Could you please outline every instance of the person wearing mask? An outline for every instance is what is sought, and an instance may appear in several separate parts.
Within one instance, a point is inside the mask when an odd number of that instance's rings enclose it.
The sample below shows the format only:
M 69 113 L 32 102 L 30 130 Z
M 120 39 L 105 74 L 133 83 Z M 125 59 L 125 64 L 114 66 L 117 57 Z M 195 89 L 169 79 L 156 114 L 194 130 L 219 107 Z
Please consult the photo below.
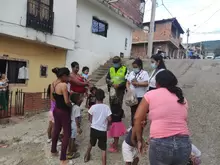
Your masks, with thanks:
M 79 64 L 76 62 L 72 62 L 71 64 L 72 70 L 72 74 L 71 72 L 69 81 L 70 85 L 70 90 L 72 94 L 72 92 L 75 93 L 79 93 L 80 95 L 80 100 L 83 96 L 84 98 L 84 94 L 86 91 L 86 87 L 90 86 L 89 85 L 89 82 L 84 80 L 84 78 L 78 73 L 79 71 Z
M 52 83 L 51 86 L 51 90 L 53 98 L 55 101 L 55 105 L 56 105 L 53 112 L 54 120 L 54 129 L 52 139 L 52 146 L 51 151 L 52 155 L 57 155 L 58 153 L 57 148 L 57 144 L 59 137 L 61 129 L 63 129 L 64 134 L 62 142 L 60 159 L 60 163 L 61 165 L 65 165 L 68 163 L 67 160 L 66 155 L 70 137 L 71 135 L 71 109 L 72 105 L 69 98 L 69 94 L 67 88 L 67 83 L 69 79 L 70 72 L 68 68 L 64 67 L 62 68 L 57 68 L 56 71 L 54 69 L 56 76 L 57 74 L 57 80 Z
M 132 140 L 134 143 L 137 139 L 137 144 L 139 152 L 142 152 L 143 138 L 142 122 L 145 118 L 148 112 L 148 118 L 150 122 L 150 130 L 149 153 L 149 159 L 151 165 L 185 165 L 187 164 L 191 154 L 191 141 L 189 137 L 189 131 L 187 122 L 188 116 L 188 107 L 187 100 L 184 98 L 182 90 L 178 87 L 177 88 L 178 81 L 174 74 L 170 70 L 165 70 L 158 73 L 156 77 L 156 83 L 157 89 L 147 92 L 139 105 L 135 115 L 134 122 L 134 133 L 132 133 Z M 164 97 L 157 97 L 162 96 Z
M 122 65 L 121 58 L 117 56 L 116 55 L 113 59 L 113 66 L 110 68 L 108 73 L 106 77 L 106 82 L 108 86 L 109 91 L 110 91 L 110 87 L 113 87 L 115 89 L 117 98 L 119 99 L 121 107 L 122 107 L 124 94 L 126 87 L 126 81 L 125 77 L 127 73 L 127 67 Z M 110 107 L 111 105 L 111 98 L 110 101 Z
M 142 60 L 138 58 L 132 63 L 133 71 L 130 72 L 127 78 L 127 80 L 126 87 L 128 91 L 131 90 L 134 92 L 136 97 L 137 97 L 138 103 L 138 104 L 131 107 L 131 126 L 128 130 L 133 126 L 133 121 L 136 110 L 140 102 L 144 96 L 144 95 L 147 91 L 148 87 L 148 84 L 149 76 L 147 71 L 143 70 L 143 64 Z
M 4 74 L 1 74 L 0 72 L 0 110 L 4 110 L 6 111 L 8 110 L 8 106 L 7 93 L 8 83 L 5 81 Z
M 149 81 L 149 85 L 148 89 L 149 91 L 155 89 L 156 89 L 156 82 L 155 78 L 158 73 L 166 69 L 166 68 L 163 58 L 160 54 L 155 54 L 157 55 L 153 55 L 151 58 L 151 66 L 153 70 L 153 71 L 150 76 Z

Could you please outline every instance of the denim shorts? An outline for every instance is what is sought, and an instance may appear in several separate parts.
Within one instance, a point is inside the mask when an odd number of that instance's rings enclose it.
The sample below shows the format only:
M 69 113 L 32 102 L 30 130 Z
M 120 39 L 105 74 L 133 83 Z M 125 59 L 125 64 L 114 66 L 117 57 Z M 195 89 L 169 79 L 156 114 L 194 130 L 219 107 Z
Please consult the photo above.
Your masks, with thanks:
M 177 136 L 173 136 L 165 138 L 156 139 L 154 138 L 150 139 L 150 143 L 149 154 L 150 165 L 187 165 L 188 162 L 191 154 L 191 142 L 189 136 L 179 135 L 175 135 Z

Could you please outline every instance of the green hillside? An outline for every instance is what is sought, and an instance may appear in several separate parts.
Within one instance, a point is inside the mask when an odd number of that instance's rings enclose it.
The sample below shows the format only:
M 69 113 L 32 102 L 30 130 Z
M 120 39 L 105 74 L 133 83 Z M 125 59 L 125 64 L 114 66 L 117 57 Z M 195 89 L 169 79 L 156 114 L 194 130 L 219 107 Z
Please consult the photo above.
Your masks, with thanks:
M 214 41 L 206 41 L 202 42 L 202 44 L 204 47 L 205 51 L 212 52 L 213 52 L 217 49 L 220 49 L 220 40 L 216 40 Z M 200 42 L 196 43 L 193 43 L 193 45 L 198 46 L 200 45 Z

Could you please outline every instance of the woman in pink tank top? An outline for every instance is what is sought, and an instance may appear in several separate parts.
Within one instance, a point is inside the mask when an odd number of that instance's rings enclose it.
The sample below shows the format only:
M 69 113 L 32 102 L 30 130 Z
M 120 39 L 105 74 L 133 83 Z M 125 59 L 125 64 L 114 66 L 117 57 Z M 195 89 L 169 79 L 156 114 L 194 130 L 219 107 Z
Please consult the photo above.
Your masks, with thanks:
M 148 112 L 148 118 L 150 121 L 150 140 L 149 157 L 151 165 L 186 165 L 189 159 L 191 152 L 191 142 L 189 136 L 189 132 L 187 124 L 188 110 L 188 105 L 186 99 L 184 98 L 182 90 L 178 86 L 177 88 L 178 81 L 174 74 L 168 70 L 164 70 L 157 74 L 156 79 L 156 83 L 157 89 L 147 92 L 141 102 L 139 106 L 135 115 L 134 130 L 135 130 L 132 136 L 132 140 L 133 139 L 137 138 L 138 142 L 138 147 L 141 152 L 142 148 L 142 127 L 141 123 Z

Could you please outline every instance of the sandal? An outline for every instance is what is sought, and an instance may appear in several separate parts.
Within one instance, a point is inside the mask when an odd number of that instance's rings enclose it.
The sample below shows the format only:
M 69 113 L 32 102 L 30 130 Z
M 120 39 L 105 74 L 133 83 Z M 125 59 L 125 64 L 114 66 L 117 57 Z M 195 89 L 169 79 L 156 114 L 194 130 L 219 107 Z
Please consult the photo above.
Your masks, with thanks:
M 86 163 L 90 161 L 90 159 L 91 155 L 89 154 L 85 154 L 84 159 L 85 164 Z
M 68 160 L 75 159 L 80 157 L 80 153 L 78 152 L 76 152 L 72 155 L 67 155 L 67 158 Z

